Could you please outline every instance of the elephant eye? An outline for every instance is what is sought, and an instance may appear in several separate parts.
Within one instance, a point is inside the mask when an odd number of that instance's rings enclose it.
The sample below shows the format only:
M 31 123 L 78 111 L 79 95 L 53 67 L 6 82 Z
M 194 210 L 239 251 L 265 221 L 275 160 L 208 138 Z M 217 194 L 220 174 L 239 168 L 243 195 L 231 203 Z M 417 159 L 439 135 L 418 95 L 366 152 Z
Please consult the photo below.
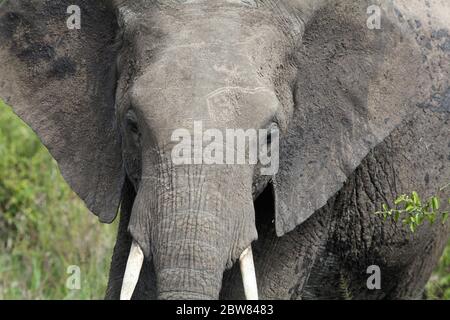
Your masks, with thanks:
M 140 135 L 137 118 L 135 113 L 132 109 L 128 110 L 125 116 L 126 126 L 127 128 L 133 135 L 140 136 Z

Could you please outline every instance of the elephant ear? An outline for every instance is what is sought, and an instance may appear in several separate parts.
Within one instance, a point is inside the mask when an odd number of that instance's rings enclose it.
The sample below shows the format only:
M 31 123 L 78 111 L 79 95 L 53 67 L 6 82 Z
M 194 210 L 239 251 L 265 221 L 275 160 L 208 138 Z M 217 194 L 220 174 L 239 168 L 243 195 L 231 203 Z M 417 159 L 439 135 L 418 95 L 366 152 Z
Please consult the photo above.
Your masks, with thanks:
M 416 42 L 408 38 L 408 34 L 415 34 L 406 23 L 401 23 L 401 14 L 393 8 L 382 8 L 382 30 L 371 29 L 367 27 L 368 14 L 366 0 L 359 6 L 353 1 L 338 1 L 336 5 L 326 7 L 316 12 L 306 26 L 302 41 L 303 46 L 298 55 L 298 73 L 294 95 L 294 111 L 288 129 L 280 139 L 280 168 L 273 180 L 276 217 L 276 233 L 280 236 L 292 230 L 325 204 L 341 187 L 371 149 L 381 142 L 407 118 L 420 109 L 417 104 L 423 101 L 429 80 L 424 72 L 421 51 Z
M 0 6 L 0 96 L 37 134 L 58 163 L 62 174 L 71 187 L 84 201 L 89 209 L 98 216 L 101 221 L 109 223 L 115 218 L 119 204 L 124 177 L 122 166 L 120 141 L 116 127 L 114 102 L 115 80 L 115 54 L 117 50 L 115 43 L 117 27 L 114 12 L 104 1 L 72 0 L 68 1 L 34 0 L 5 0 Z M 81 10 L 81 29 L 69 29 L 67 21 L 71 16 L 70 5 L 77 5 Z

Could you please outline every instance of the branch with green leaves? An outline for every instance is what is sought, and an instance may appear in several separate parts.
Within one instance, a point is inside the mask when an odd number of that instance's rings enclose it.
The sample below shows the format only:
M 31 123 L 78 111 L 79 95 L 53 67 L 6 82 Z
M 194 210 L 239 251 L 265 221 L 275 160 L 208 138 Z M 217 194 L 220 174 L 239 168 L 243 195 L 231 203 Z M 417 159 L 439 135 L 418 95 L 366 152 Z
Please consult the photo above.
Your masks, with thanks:
M 420 225 L 422 225 L 424 221 L 428 221 L 432 224 L 440 217 L 443 225 L 448 219 L 449 215 L 449 211 L 439 211 L 441 202 L 439 196 L 433 196 L 423 202 L 417 192 L 413 191 L 410 195 L 403 194 L 396 198 L 394 202 L 394 208 L 390 208 L 387 204 L 383 204 L 382 210 L 375 212 L 375 214 L 382 216 L 385 221 L 389 218 L 396 222 L 401 219 L 403 224 L 409 226 L 409 229 L 414 233 Z M 450 186 L 450 183 L 439 189 L 441 191 Z M 450 198 L 448 198 L 448 202 L 450 205 Z

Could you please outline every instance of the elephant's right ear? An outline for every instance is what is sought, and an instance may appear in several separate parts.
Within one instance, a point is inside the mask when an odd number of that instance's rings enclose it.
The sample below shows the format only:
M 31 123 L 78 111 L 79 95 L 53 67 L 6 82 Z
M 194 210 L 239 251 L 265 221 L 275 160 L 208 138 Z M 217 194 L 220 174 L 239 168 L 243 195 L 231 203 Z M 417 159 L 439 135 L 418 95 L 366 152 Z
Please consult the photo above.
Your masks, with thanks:
M 0 5 L 0 97 L 35 131 L 57 161 L 62 174 L 71 187 L 84 201 L 89 209 L 98 216 L 102 222 L 111 222 L 115 218 L 119 204 L 124 177 L 122 165 L 119 133 L 116 127 L 114 102 L 115 86 L 115 57 L 117 49 L 115 42 L 117 26 L 114 12 L 105 1 L 69 0 L 54 1 L 48 0 L 5 0 Z M 77 14 L 80 8 L 81 29 L 69 29 L 71 14 Z

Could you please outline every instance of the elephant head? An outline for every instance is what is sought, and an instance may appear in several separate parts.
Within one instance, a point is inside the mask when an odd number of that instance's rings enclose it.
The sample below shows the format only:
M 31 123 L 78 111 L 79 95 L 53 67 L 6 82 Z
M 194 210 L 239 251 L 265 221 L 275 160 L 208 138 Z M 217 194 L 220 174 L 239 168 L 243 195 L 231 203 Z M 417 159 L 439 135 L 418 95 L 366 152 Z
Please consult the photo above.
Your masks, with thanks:
M 128 229 L 134 239 L 124 280 L 123 297 L 130 297 L 144 257 L 154 263 L 159 298 L 218 298 L 223 272 L 241 257 L 249 297 L 255 297 L 250 245 L 257 237 L 253 201 L 267 186 L 273 189 L 275 231 L 281 236 L 303 222 L 334 194 L 371 148 L 384 139 L 408 111 L 405 101 L 414 94 L 406 79 L 401 87 L 387 87 L 385 92 L 370 89 L 386 83 L 384 71 L 389 70 L 389 82 L 399 81 L 406 65 L 416 65 L 417 57 L 404 48 L 412 44 L 399 41 L 400 34 L 393 26 L 391 33 L 370 33 L 365 24 L 367 2 L 312 0 L 254 1 L 148 1 L 138 0 L 122 1 L 52 0 L 6 1 L 0 5 L 0 95 L 35 131 L 57 161 L 65 179 L 100 221 L 109 223 L 114 220 L 121 202 L 125 178 L 131 181 L 136 193 Z M 279 170 L 270 175 L 261 174 L 259 163 L 232 164 L 174 161 L 174 151 L 180 139 L 176 130 L 192 136 L 199 123 L 204 130 L 212 129 L 224 134 L 227 129 L 267 129 L 269 144 L 279 143 Z M 326 6 L 333 6 L 334 14 L 349 17 L 334 34 L 312 30 L 305 36 L 309 24 Z M 69 29 L 66 24 L 70 4 L 81 7 L 81 29 Z M 352 31 L 357 43 L 349 48 L 335 39 Z

